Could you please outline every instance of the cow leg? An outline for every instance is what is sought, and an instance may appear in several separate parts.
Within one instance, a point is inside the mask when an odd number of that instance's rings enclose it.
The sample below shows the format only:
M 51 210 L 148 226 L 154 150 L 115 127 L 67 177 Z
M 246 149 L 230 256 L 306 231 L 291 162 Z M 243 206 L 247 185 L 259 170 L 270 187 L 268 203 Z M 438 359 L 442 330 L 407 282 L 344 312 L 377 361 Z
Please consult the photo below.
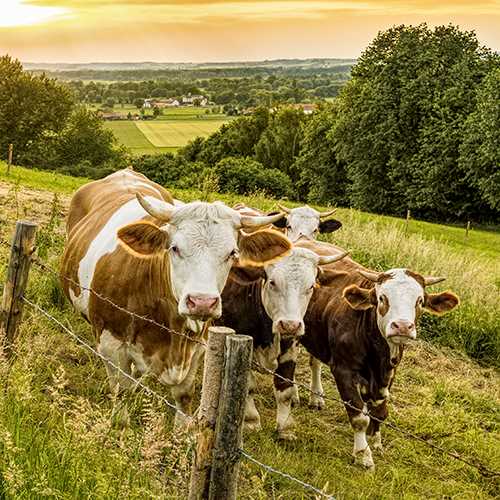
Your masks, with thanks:
M 246 401 L 244 424 L 246 430 L 257 431 L 261 429 L 261 422 L 260 415 L 256 407 L 253 395 L 256 387 L 255 377 L 253 373 L 254 372 L 250 372 L 248 377 L 248 395 Z
M 388 415 L 387 401 L 385 398 L 384 400 L 375 402 L 369 405 L 369 411 L 377 420 L 370 418 L 370 424 L 368 428 L 367 433 L 371 438 L 371 445 L 372 449 L 378 451 L 379 453 L 383 453 L 382 441 L 380 428 L 381 424 L 378 420 L 385 420 Z
M 318 359 L 311 355 L 310 354 L 310 358 L 311 378 L 310 387 L 311 391 L 309 401 L 309 407 L 315 409 L 320 410 L 324 408 L 325 404 L 324 398 L 321 396 L 325 393 L 322 385 L 321 374 L 321 363 Z
M 368 409 L 361 397 L 359 386 L 359 381 L 355 380 L 355 374 L 348 368 L 341 368 L 337 366 L 332 371 L 342 400 L 349 402 L 350 404 L 345 406 L 351 425 L 354 431 L 354 442 L 353 451 L 354 463 L 372 471 L 375 467 L 372 456 L 372 453 L 367 441 L 367 432 L 370 422 L 370 417 L 366 414 Z
M 118 370 L 117 367 L 123 372 L 131 376 L 131 367 L 132 361 L 128 356 L 126 344 L 115 338 L 108 330 L 102 330 L 97 349 L 99 353 L 109 361 L 104 361 L 112 394 L 117 394 L 123 390 L 131 388 L 134 384 L 132 380 Z
M 205 351 L 200 347 L 194 354 L 190 362 L 188 373 L 180 383 L 171 386 L 171 392 L 176 404 L 177 409 L 181 412 L 176 412 L 174 424 L 174 428 L 179 428 L 184 427 L 188 424 L 190 419 L 186 417 L 192 414 L 192 403 L 195 392 L 195 379 Z
M 295 371 L 298 349 L 296 343 L 287 339 L 281 341 L 281 353 L 278 359 L 278 366 L 275 372 L 276 376 L 274 378 L 274 389 L 277 407 L 277 414 L 276 418 L 277 426 L 278 438 L 285 440 L 294 440 L 296 437 L 293 431 L 294 421 L 291 412 L 291 406 L 296 387 L 293 383 L 288 381 L 289 380 L 294 380 Z M 283 378 L 289 379 L 283 381 Z

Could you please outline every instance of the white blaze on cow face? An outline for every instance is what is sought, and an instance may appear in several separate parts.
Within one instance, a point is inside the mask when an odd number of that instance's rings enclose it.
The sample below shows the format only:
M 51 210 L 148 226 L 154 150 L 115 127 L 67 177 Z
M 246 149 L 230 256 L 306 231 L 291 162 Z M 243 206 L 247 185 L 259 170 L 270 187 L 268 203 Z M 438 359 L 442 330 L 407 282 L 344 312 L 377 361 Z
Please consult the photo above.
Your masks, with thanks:
M 417 336 L 416 323 L 416 315 L 417 311 L 422 309 L 424 302 L 424 289 L 420 283 L 413 277 L 408 274 L 406 269 L 392 269 L 385 273 L 383 273 L 389 277 L 381 282 L 375 284 L 375 288 L 378 306 L 377 307 L 377 322 L 380 332 L 390 341 L 396 344 L 405 343 L 411 340 L 415 340 Z
M 293 241 L 297 241 L 300 237 L 305 237 L 309 239 L 315 239 L 319 231 L 320 219 L 320 213 L 317 211 L 307 206 L 291 209 L 286 218 L 287 225 L 286 228 L 286 235 Z
M 285 335 L 304 335 L 304 324 L 303 319 L 314 289 L 318 268 L 319 257 L 312 251 L 301 248 L 294 248 L 291 254 L 275 264 L 265 266 L 266 279 L 261 290 L 262 302 L 266 312 L 273 322 L 273 332 Z

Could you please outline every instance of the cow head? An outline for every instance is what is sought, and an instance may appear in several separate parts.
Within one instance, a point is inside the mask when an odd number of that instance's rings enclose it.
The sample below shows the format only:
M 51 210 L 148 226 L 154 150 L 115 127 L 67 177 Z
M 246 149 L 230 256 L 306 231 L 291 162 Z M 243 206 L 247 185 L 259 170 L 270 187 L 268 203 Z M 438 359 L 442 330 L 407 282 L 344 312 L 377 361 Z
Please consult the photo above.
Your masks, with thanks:
M 156 198 L 137 195 L 138 201 L 146 212 L 162 223 L 161 227 L 142 220 L 119 229 L 118 237 L 126 249 L 141 257 L 146 258 L 163 253 L 168 252 L 168 274 L 172 292 L 178 304 L 178 313 L 192 320 L 202 320 L 221 317 L 221 294 L 231 268 L 237 259 L 258 266 L 271 262 L 290 252 L 292 244 L 285 236 L 275 230 L 260 230 L 247 235 L 242 229 L 268 225 L 284 215 L 255 217 L 243 216 L 220 202 L 211 203 L 195 202 L 175 207 Z
M 321 220 L 333 214 L 335 210 L 320 212 L 306 205 L 306 206 L 290 209 L 279 204 L 280 209 L 287 213 L 286 218 L 275 223 L 276 226 L 285 228 L 286 234 L 293 243 L 303 236 L 309 239 L 315 239 L 318 233 L 327 233 L 336 231 L 342 226 L 341 222 L 334 219 Z
M 425 277 L 406 269 L 392 269 L 386 272 L 380 273 L 359 270 L 361 275 L 375 284 L 373 288 L 362 288 L 355 285 L 351 285 L 344 289 L 343 296 L 352 308 L 360 310 L 376 307 L 377 325 L 382 335 L 392 344 L 402 344 L 417 338 L 416 322 L 422 311 L 426 310 L 435 314 L 443 314 L 455 308 L 459 303 L 458 296 L 448 291 L 437 293 L 427 293 L 426 287 L 442 281 L 446 278 Z
M 262 303 L 267 314 L 273 322 L 273 333 L 278 333 L 282 336 L 300 336 L 304 334 L 304 323 L 303 319 L 315 287 L 320 286 L 328 286 L 329 282 L 339 275 L 331 270 L 323 270 L 319 266 L 333 263 L 345 257 L 347 253 L 325 256 L 320 256 L 311 250 L 295 247 L 289 255 L 277 262 L 266 265 L 259 269 L 252 268 L 236 269 L 234 271 L 239 280 L 246 284 L 251 281 L 256 281 L 262 278 L 261 295 Z

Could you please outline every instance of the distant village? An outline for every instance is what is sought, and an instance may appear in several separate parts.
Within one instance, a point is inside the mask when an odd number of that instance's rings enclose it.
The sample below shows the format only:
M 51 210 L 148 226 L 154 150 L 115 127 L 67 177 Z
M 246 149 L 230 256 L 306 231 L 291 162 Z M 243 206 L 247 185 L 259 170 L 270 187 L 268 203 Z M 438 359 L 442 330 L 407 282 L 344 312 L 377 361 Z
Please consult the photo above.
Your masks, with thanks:
M 195 107 L 206 108 L 208 113 L 208 107 L 217 105 L 209 100 L 206 96 L 189 94 L 178 99 L 174 98 L 163 99 L 161 98 L 147 98 L 143 100 L 142 108 L 138 108 L 138 112 L 130 112 L 126 113 L 104 109 L 97 110 L 102 119 L 111 121 L 118 120 L 153 120 L 160 114 L 162 109 L 185 107 Z M 307 115 L 312 114 L 317 108 L 317 104 L 311 103 L 300 103 L 298 104 L 289 104 L 294 109 L 301 110 Z M 231 114 L 250 115 L 254 113 L 256 108 L 250 107 Z M 269 112 L 275 112 L 278 108 L 272 107 Z M 153 114 L 146 114 L 146 110 L 153 111 Z

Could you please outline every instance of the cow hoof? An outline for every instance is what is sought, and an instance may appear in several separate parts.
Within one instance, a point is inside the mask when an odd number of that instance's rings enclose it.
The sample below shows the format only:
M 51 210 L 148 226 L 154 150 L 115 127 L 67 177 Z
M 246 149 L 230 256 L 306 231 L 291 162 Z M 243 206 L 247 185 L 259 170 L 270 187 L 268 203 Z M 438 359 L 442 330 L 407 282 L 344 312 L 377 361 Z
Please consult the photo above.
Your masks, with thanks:
M 310 409 L 318 410 L 322 410 L 325 406 L 325 402 L 324 399 L 318 396 L 312 396 L 310 400 L 308 405 Z
M 244 429 L 248 431 L 257 432 L 255 431 L 260 431 L 262 427 L 260 421 L 254 420 L 250 420 L 252 421 L 245 421 L 244 424 Z
M 297 438 L 296 434 L 291 430 L 281 430 L 283 431 L 278 431 L 278 440 L 283 441 L 295 441 Z
M 368 471 L 374 471 L 375 467 L 371 451 L 369 446 L 363 450 L 357 451 L 359 452 L 354 453 L 354 461 L 355 465 L 361 466 Z

